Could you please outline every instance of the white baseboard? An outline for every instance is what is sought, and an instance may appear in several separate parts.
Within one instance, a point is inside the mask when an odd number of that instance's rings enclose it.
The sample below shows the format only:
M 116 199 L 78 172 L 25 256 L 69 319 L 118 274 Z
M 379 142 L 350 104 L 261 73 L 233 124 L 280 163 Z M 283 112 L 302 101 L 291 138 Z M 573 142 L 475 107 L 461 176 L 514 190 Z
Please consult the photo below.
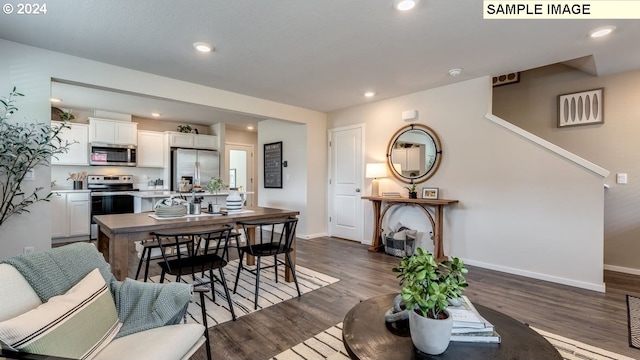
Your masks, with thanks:
M 605 293 L 605 283 L 599 285 L 565 278 L 532 272 L 498 265 L 463 259 L 464 263 L 470 265 L 511 274 L 518 275 L 551 282 L 585 289 Z
M 635 275 L 640 275 L 640 269 L 624 267 L 604 264 L 604 270 L 614 271 L 617 272 Z
M 328 233 L 307 234 L 304 234 L 298 233 L 297 236 L 297 238 L 306 239 L 311 239 L 316 238 L 329 236 L 326 234 Z

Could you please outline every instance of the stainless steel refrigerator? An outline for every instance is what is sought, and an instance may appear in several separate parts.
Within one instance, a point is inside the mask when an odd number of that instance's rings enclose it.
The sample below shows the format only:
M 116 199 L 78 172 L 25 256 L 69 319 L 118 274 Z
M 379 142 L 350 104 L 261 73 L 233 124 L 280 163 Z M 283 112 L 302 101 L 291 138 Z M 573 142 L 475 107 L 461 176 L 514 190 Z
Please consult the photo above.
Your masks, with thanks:
M 202 150 L 177 148 L 172 150 L 171 173 L 171 191 L 179 191 L 180 180 L 184 178 L 190 180 L 191 186 L 196 185 L 198 181 L 206 192 L 206 185 L 212 177 L 220 175 L 220 163 L 218 150 Z

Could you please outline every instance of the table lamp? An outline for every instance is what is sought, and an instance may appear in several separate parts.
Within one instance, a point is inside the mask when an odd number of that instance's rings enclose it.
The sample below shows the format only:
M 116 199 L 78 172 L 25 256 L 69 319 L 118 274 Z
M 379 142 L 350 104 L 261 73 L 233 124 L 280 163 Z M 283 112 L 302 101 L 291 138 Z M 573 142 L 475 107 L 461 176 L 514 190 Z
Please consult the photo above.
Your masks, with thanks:
M 372 178 L 372 185 L 371 196 L 379 196 L 379 189 L 378 178 L 388 177 L 388 173 L 386 163 L 368 163 L 366 165 L 365 178 Z

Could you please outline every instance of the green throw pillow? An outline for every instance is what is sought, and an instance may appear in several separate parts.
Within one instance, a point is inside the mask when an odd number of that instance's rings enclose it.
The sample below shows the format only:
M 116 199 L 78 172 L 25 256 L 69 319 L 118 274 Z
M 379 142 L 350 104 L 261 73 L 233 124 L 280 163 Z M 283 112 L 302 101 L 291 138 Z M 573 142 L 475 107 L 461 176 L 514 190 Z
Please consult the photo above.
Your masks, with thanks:
M 98 269 L 95 269 L 63 295 L 56 296 L 51 298 L 37 308 L 11 319 L 0 322 L 0 340 L 6 346 L 14 350 L 38 354 L 65 357 L 75 359 L 91 359 L 115 337 L 122 325 L 119 321 L 111 293 Z

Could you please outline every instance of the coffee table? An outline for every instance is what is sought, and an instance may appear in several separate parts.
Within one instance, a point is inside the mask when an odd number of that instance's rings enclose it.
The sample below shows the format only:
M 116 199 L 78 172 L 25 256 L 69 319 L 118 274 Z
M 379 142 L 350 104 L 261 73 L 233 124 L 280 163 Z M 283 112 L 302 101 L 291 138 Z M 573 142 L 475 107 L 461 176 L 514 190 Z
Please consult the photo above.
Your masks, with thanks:
M 431 359 L 435 360 L 464 359 L 501 359 L 562 360 L 561 354 L 543 337 L 526 325 L 504 314 L 478 304 L 474 304 L 478 311 L 490 322 L 494 325 L 496 330 L 501 336 L 501 343 L 474 343 L 452 342 L 444 353 L 436 356 L 425 354 L 414 348 L 408 329 L 395 327 L 388 328 L 384 319 L 385 312 L 392 306 L 395 293 L 372 298 L 361 302 L 352 308 L 345 317 L 343 323 L 343 342 L 351 359 L 358 360 L 392 359 L 405 360 L 414 360 Z

